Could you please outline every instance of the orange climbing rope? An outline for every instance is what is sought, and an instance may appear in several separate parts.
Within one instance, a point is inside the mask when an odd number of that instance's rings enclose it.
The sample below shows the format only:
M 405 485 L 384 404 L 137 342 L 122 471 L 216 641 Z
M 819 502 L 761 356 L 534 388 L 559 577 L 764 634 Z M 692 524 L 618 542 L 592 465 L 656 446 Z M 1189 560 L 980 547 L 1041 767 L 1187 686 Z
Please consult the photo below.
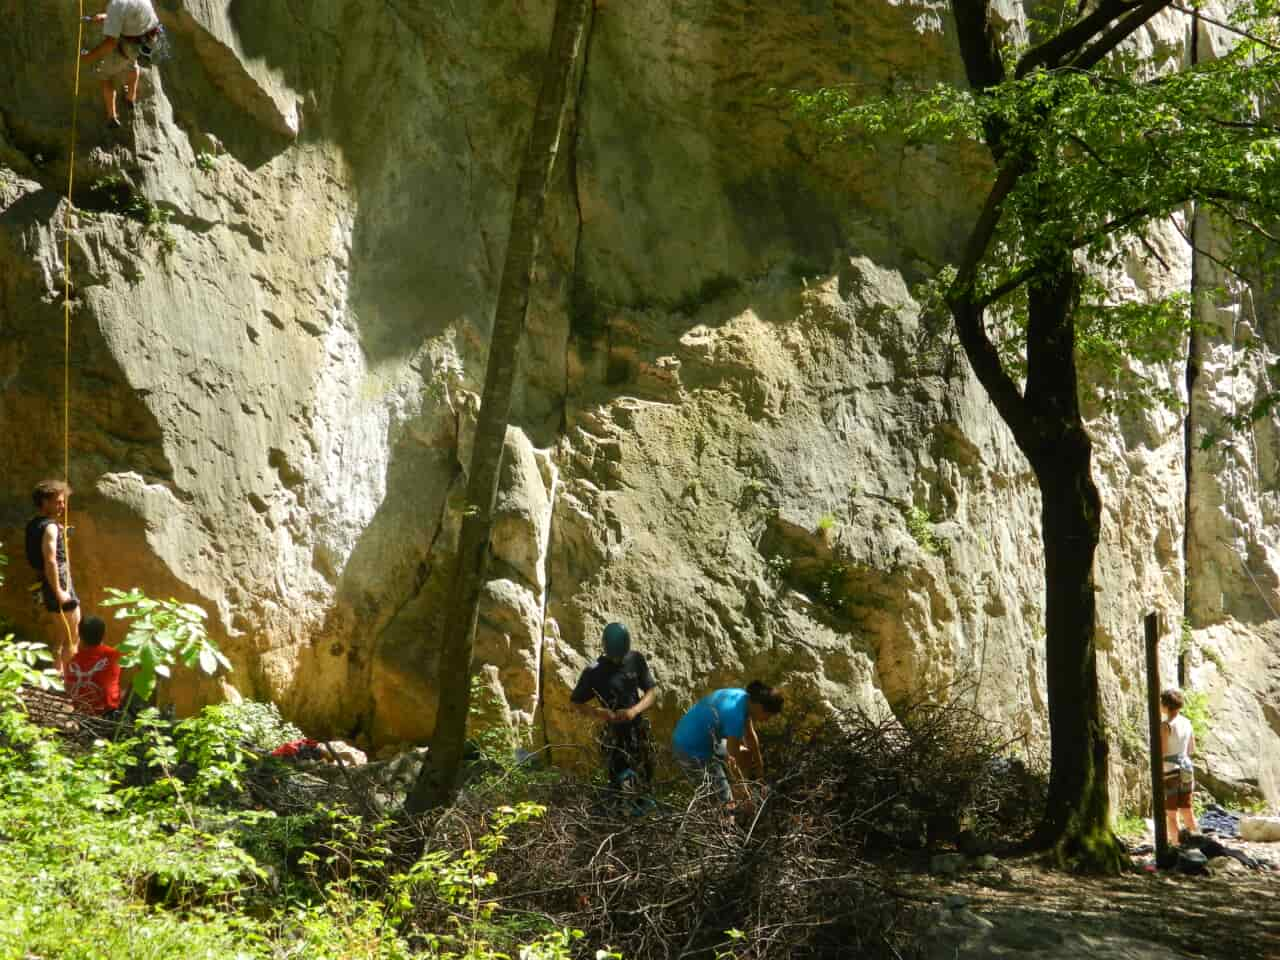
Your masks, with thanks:
M 79 0 L 77 41 L 75 47 L 73 103 L 68 162 L 68 182 L 66 200 L 64 207 L 64 372 L 63 395 L 63 441 L 64 479 L 69 485 L 70 383 L 71 280 L 70 276 L 71 236 L 73 225 L 73 199 L 75 159 L 77 142 L 79 90 L 85 16 L 83 0 Z M 69 570 L 70 560 L 70 508 L 68 499 L 63 519 L 62 531 Z M 64 610 L 60 606 L 59 614 L 66 632 L 69 650 L 73 640 L 72 631 Z
M 64 395 L 63 426 L 64 480 L 69 481 L 70 360 L 71 291 L 70 286 L 70 259 L 73 204 L 74 170 L 77 140 L 81 58 L 84 28 L 84 0 L 79 0 L 78 32 L 75 50 L 73 103 L 68 168 L 68 183 L 66 201 L 64 209 Z

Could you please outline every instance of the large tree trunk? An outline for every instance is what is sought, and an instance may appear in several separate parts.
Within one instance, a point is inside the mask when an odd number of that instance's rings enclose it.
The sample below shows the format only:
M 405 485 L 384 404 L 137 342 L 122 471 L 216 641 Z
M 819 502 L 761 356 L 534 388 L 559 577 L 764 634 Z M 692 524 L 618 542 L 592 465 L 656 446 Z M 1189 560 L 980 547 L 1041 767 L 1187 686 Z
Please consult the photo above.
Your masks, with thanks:
M 592 0 L 558 0 L 550 45 L 526 153 L 517 187 L 506 256 L 495 314 L 483 394 L 475 436 L 453 586 L 445 619 L 438 670 L 439 705 L 427 760 L 405 804 L 413 814 L 450 803 L 456 794 L 462 767 L 469 707 L 473 639 L 480 596 L 486 573 L 492 518 L 534 263 L 545 203 L 558 153 L 564 117 L 572 95 L 586 40 Z
M 1059 859 L 1093 871 L 1115 872 L 1120 865 L 1120 848 L 1111 831 L 1107 771 L 1108 747 L 1103 726 L 1096 668 L 1096 592 L 1093 572 L 1101 525 L 1101 500 L 1092 476 L 1092 448 L 1078 405 L 1074 318 L 1079 280 L 1070 259 L 1066 257 L 1028 286 L 1028 379 L 1025 394 L 1031 427 L 1014 433 L 1031 462 L 1042 495 L 1042 533 L 1045 551 L 1046 669 L 1051 747 L 1051 776 L 1047 807 L 1036 838 L 1040 846 L 1056 850 Z
M 1046 663 L 1052 762 L 1050 796 L 1036 842 L 1057 851 L 1059 858 L 1086 870 L 1116 872 L 1123 853 L 1109 826 L 1107 754 L 1097 682 L 1095 645 L 1096 613 L 1093 565 L 1100 534 L 1101 499 L 1091 476 L 1091 444 L 1079 410 L 1074 317 L 1079 285 L 1069 250 L 1063 247 L 1028 284 L 1027 384 L 1021 391 L 985 329 L 985 307 L 973 290 L 1002 218 L 1004 203 L 1022 177 L 1041 159 L 1018 150 L 1024 144 L 1002 119 L 988 119 L 985 134 L 999 173 L 973 228 L 948 299 L 962 345 L 974 371 L 1035 471 L 1042 496 L 1042 528 L 1046 558 Z M 1078 9 L 1076 20 L 1022 55 L 1013 72 L 1020 78 L 1039 68 L 1089 70 L 1170 4 L 1170 0 L 1101 0 Z M 1007 72 L 990 0 L 950 0 L 969 85 L 978 94 L 1004 83 Z
M 1101 498 L 1092 477 L 1092 445 L 1079 408 L 1075 345 L 1075 314 L 1078 297 L 1078 275 L 1069 255 L 1063 254 L 1027 284 L 1027 382 L 1021 392 L 1005 370 L 995 347 L 985 333 L 982 308 L 961 292 L 950 302 L 961 341 L 971 365 L 1035 472 L 1042 499 L 1042 534 L 1045 548 L 1046 664 L 1052 766 L 1048 802 L 1033 844 L 1040 849 L 1054 849 L 1060 862 L 1093 872 L 1117 872 L 1122 851 L 1111 831 L 1107 774 L 1108 748 L 1103 727 L 1096 668 L 1096 597 L 1093 572 L 1101 525 Z
M 1048 803 L 1036 838 L 1039 846 L 1056 849 L 1061 862 L 1069 861 L 1091 870 L 1112 871 L 1119 868 L 1119 848 L 1111 832 L 1107 771 L 1108 748 L 1102 721 L 1096 665 L 1096 597 L 1093 569 L 1100 528 L 1100 497 L 1091 476 L 1091 451 L 1088 435 L 1081 425 L 1070 431 L 1056 451 L 1045 455 L 1035 467 L 1042 498 L 1042 531 L 1045 553 L 1046 674 L 1051 745 L 1051 773 Z

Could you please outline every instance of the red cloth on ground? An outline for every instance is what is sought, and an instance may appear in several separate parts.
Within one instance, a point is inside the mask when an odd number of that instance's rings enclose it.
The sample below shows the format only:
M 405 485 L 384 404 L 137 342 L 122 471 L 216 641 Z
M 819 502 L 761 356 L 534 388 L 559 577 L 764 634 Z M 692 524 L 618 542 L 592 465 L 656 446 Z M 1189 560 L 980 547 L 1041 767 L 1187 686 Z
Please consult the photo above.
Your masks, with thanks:
M 319 748 L 319 742 L 309 738 L 301 738 L 281 745 L 271 752 L 271 756 L 282 757 L 290 757 L 295 756 L 298 752 L 304 748 Z
M 122 699 L 120 684 L 121 669 L 119 665 L 120 652 L 109 645 L 100 644 L 96 646 L 81 646 L 76 654 L 68 663 L 64 671 L 64 687 L 79 711 L 97 715 L 119 707 Z

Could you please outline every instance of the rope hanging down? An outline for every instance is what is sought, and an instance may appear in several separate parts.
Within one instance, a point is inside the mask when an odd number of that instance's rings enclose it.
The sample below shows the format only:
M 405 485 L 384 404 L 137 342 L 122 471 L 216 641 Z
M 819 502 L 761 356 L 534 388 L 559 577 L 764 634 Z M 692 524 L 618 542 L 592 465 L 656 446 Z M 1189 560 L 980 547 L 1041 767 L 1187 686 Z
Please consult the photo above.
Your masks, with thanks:
M 81 58 L 85 18 L 84 0 L 79 0 L 78 31 L 75 45 L 72 114 L 68 160 L 68 182 L 64 214 L 64 362 L 63 395 L 63 479 L 69 484 L 70 378 L 71 281 L 70 276 L 71 237 L 73 226 L 73 200 L 75 163 L 77 140 Z M 69 498 L 63 517 L 63 537 L 69 563 L 70 551 L 70 510 Z M 64 609 L 58 612 L 70 643 L 72 632 Z
M 74 79 L 68 167 L 68 182 L 64 218 L 64 392 L 63 426 L 64 480 L 69 482 L 70 349 L 71 301 L 70 260 L 73 205 L 74 174 L 77 139 L 81 57 L 84 27 L 84 0 L 79 0 L 78 30 L 74 58 Z

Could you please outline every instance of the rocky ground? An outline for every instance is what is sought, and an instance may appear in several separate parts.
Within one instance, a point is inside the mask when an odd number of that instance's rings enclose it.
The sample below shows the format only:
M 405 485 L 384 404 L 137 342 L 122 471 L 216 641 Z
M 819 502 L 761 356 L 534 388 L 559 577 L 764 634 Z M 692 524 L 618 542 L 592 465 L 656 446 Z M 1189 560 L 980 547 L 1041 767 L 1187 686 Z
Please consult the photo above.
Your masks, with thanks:
M 1173 957 L 1274 960 L 1280 956 L 1280 912 L 1275 908 L 1280 890 L 1280 872 L 1227 869 L 1207 877 L 1137 870 L 1116 878 L 1081 877 L 1047 869 L 1034 857 L 1004 859 L 996 870 L 962 873 L 945 878 L 933 875 L 914 892 L 937 902 L 925 955 L 932 960 L 976 960 L 989 957 L 1088 958 L 1107 960 L 1142 960 Z M 1280 844 L 1252 844 L 1232 839 L 1227 845 L 1257 859 L 1280 863 Z

